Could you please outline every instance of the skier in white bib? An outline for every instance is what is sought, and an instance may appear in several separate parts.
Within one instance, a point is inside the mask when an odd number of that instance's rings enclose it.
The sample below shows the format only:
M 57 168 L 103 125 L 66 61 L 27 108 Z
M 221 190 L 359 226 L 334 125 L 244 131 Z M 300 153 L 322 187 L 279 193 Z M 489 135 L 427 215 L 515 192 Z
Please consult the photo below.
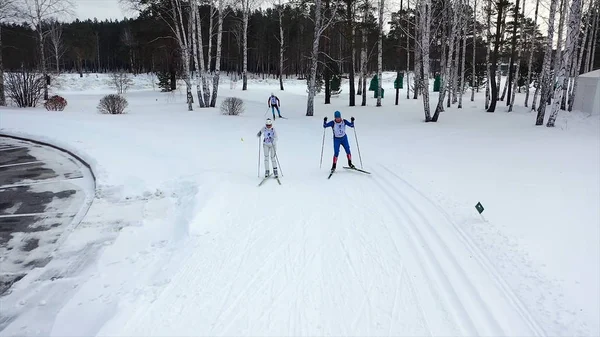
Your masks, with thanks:
M 279 108 L 280 104 L 280 102 L 279 98 L 272 93 L 268 100 L 268 107 L 270 107 L 272 109 L 273 119 L 275 119 L 275 109 L 277 109 L 278 116 L 279 118 L 283 118 L 281 115 Z
M 341 114 L 339 111 L 335 111 L 334 116 L 335 120 L 327 123 L 327 117 L 324 117 L 323 128 L 331 127 L 333 129 L 334 141 L 334 151 L 333 164 L 331 169 L 332 173 L 336 168 L 337 160 L 339 155 L 339 151 L 340 145 L 343 146 L 347 156 L 348 162 L 348 166 L 351 168 L 356 168 L 352 163 L 351 153 L 347 135 L 345 130 L 346 126 L 354 128 L 354 122 L 355 118 L 351 117 L 351 122 L 341 118 Z
M 274 176 L 277 178 L 278 174 L 276 156 L 276 141 L 278 140 L 278 136 L 276 131 L 272 125 L 272 119 L 267 119 L 264 127 L 257 133 L 257 137 L 263 136 L 264 164 L 265 162 L 265 179 L 270 175 L 269 164 L 269 157 L 270 155 L 272 164 Z

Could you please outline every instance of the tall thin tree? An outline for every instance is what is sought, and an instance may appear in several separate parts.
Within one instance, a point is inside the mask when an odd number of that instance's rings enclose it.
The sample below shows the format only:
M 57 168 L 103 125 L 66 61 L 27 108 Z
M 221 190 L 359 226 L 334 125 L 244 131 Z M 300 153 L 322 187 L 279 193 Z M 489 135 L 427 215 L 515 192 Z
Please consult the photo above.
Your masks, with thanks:
M 524 106 L 528 108 L 528 103 L 530 91 L 531 80 L 534 51 L 534 48 L 536 41 L 537 23 L 539 6 L 540 0 L 536 0 L 535 12 L 534 17 L 534 24 L 531 33 L 529 37 L 530 44 L 529 45 L 529 55 L 528 68 L 527 79 L 526 84 L 527 86 L 525 94 L 525 99 Z
M 567 36 L 565 45 L 566 49 L 562 56 L 558 77 L 559 79 L 564 77 L 564 80 L 557 85 L 554 91 L 554 97 L 552 111 L 547 124 L 548 127 L 554 127 L 555 123 L 560 107 L 564 93 L 563 87 L 567 85 L 570 72 L 570 68 L 572 63 L 572 57 L 574 54 L 576 41 L 580 31 L 581 11 L 581 0 L 573 0 L 570 10 Z
M 538 108 L 536 120 L 536 125 L 543 125 L 546 105 L 545 103 L 545 95 L 548 91 L 548 89 L 551 85 L 550 65 L 552 56 L 552 49 L 554 33 L 554 24 L 557 5 L 558 1 L 556 0 L 551 0 L 548 27 L 544 57 L 541 74 L 541 85 L 540 94 L 542 97 L 541 102 Z
M 377 61 L 378 67 L 378 86 L 377 101 L 376 106 L 379 107 L 381 106 L 382 86 L 382 82 L 383 62 L 382 58 L 383 52 L 383 24 L 384 4 L 384 0 L 379 0 L 379 5 L 378 34 L 378 63 Z
M 506 101 L 508 107 L 512 104 L 512 84 L 513 82 L 515 69 L 514 68 L 514 64 L 516 56 L 517 42 L 517 34 L 520 20 L 519 15 L 519 10 L 520 0 L 516 0 L 514 9 L 513 14 L 513 31 L 511 43 L 511 53 L 509 63 L 508 89 L 508 98 Z
M 587 40 L 591 24 L 591 20 L 593 16 L 592 11 L 594 1 L 590 0 L 588 7 L 586 18 L 584 25 L 584 34 L 580 44 L 580 49 L 578 54 L 573 83 L 572 88 L 569 95 L 568 102 L 568 111 L 572 111 L 574 98 L 577 90 L 578 84 L 579 75 L 581 70 L 582 63 Z

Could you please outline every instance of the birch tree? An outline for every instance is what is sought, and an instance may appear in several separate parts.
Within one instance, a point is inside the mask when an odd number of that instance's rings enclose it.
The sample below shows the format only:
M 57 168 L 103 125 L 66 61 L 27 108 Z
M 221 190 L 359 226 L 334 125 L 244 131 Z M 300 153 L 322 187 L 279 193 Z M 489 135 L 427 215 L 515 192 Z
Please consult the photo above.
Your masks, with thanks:
M 457 30 L 457 22 L 458 8 L 453 8 L 451 3 L 448 5 L 452 14 L 451 25 L 451 29 L 449 41 L 448 54 L 448 60 L 444 72 L 442 79 L 442 83 L 440 87 L 439 96 L 438 102 L 433 116 L 432 121 L 437 121 L 439 115 L 443 110 L 444 99 L 446 94 L 447 86 L 447 82 L 450 84 L 451 80 L 452 56 L 454 52 L 454 41 L 456 40 Z M 444 12 L 448 13 L 447 11 Z
M 414 45 L 419 47 L 422 71 L 422 76 L 420 76 L 420 86 L 422 91 L 422 95 L 424 107 L 425 122 L 437 122 L 437 116 L 434 116 L 435 119 L 431 119 L 429 99 L 429 59 L 431 19 L 431 0 L 420 0 L 419 11 L 419 29 L 421 36 L 420 43 Z M 418 72 L 416 68 L 414 72 Z
M 547 123 L 547 127 L 554 127 L 555 123 L 560 107 L 564 93 L 563 89 L 568 83 L 573 53 L 574 55 L 576 41 L 580 31 L 581 9 L 581 0 L 573 0 L 570 8 L 569 21 L 566 41 L 565 45 L 566 49 L 562 56 L 558 78 L 560 79 L 564 77 L 562 84 L 557 85 L 554 91 L 554 99 L 551 114 Z
M 528 69 L 526 85 L 527 85 L 524 107 L 528 107 L 529 94 L 531 82 L 533 59 L 534 52 L 535 40 L 537 29 L 537 23 L 539 6 L 540 0 L 536 0 L 536 4 L 534 18 L 534 23 L 533 28 L 531 34 L 529 38 L 530 43 L 529 46 L 529 54 Z
M 279 26 L 279 40 L 278 38 L 279 46 L 279 74 L 280 90 L 284 90 L 283 78 L 284 64 L 284 39 L 283 20 L 283 16 L 284 6 L 282 0 L 278 0 L 277 10 L 278 14 Z M 353 102 L 353 95 L 351 92 L 351 99 Z
M 514 9 L 513 30 L 511 48 L 511 53 L 509 63 L 509 74 L 507 83 L 508 87 L 508 98 L 506 102 L 508 106 L 512 105 L 512 85 L 514 79 L 515 81 L 514 72 L 516 71 L 513 67 L 514 62 L 516 57 L 517 41 L 517 36 L 520 19 L 519 16 L 519 9 L 520 1 L 516 0 Z M 517 83 L 519 78 L 516 78 Z M 509 109 L 512 110 L 512 107 Z
M 590 14 L 593 18 L 592 23 L 592 27 L 590 33 L 591 33 L 589 42 L 590 40 L 589 46 L 585 49 L 587 49 L 586 59 L 584 65 L 584 71 L 582 72 L 586 73 L 589 72 L 591 68 L 592 57 L 592 51 L 594 44 L 595 46 L 596 41 L 595 37 L 596 27 L 598 23 L 598 18 L 600 17 L 599 13 L 600 7 L 596 6 L 597 8 L 594 9 Z
M 547 93 L 548 89 L 551 85 L 550 66 L 552 54 L 552 48 L 554 32 L 554 25 L 557 3 L 559 2 L 556 0 L 551 0 L 550 11 L 549 16 L 548 27 L 548 31 L 546 41 L 546 46 L 544 54 L 544 59 L 541 74 L 541 87 L 540 92 L 542 97 L 541 102 L 539 105 L 536 120 L 536 125 L 543 125 L 546 105 L 545 103 L 545 93 Z
M 202 28 L 198 10 L 198 6 L 194 1 L 190 9 L 190 15 L 189 26 L 190 32 L 194 32 L 191 38 L 191 43 L 192 59 L 194 63 L 194 68 L 191 70 L 196 70 L 196 90 L 199 106 L 203 108 L 208 106 L 208 102 L 205 99 L 207 87 L 206 74 L 202 33 Z M 203 96 L 202 88 L 204 89 L 205 93 Z
M 582 65 L 583 57 L 591 23 L 592 16 L 592 10 L 593 0 L 590 0 L 585 22 L 584 27 L 584 33 L 583 37 L 581 41 L 580 48 L 577 59 L 576 64 L 573 83 L 572 88 L 569 95 L 568 102 L 568 106 L 567 110 L 572 112 L 574 97 L 577 90 L 580 70 Z
M 487 76 L 485 97 L 486 95 L 485 104 L 485 109 L 488 110 L 491 98 L 491 84 L 494 80 L 495 74 L 491 74 L 490 59 L 491 32 L 491 8 L 492 0 L 487 0 L 486 17 L 486 72 Z
M 588 65 L 588 72 L 594 69 L 594 63 L 596 52 L 596 47 L 598 38 L 599 40 L 600 28 L 600 3 L 597 3 L 595 11 L 595 20 L 594 29 L 592 30 L 593 34 L 592 40 L 592 45 L 590 53 L 591 57 L 589 62 Z
M 65 49 L 62 36 L 62 26 L 57 21 L 53 21 L 50 26 L 49 34 L 51 45 L 52 52 L 55 60 L 56 74 L 60 73 L 60 60 L 65 53 Z
M 471 89 L 471 96 L 470 101 L 474 101 L 475 92 L 476 78 L 476 56 L 477 34 L 476 30 L 477 18 L 477 0 L 474 0 L 473 13 L 472 39 L 472 67 L 471 74 L 472 78 Z
M 314 98 L 316 94 L 316 81 L 319 52 L 319 42 L 323 32 L 335 21 L 338 3 L 336 2 L 332 10 L 332 14 L 325 20 L 323 20 L 322 13 L 322 0 L 315 0 L 315 23 L 310 63 L 310 70 L 308 90 L 307 109 L 306 116 L 314 116 Z
M 521 18 L 516 22 L 517 28 L 520 32 L 520 37 L 521 41 L 519 42 L 517 47 L 518 51 L 516 61 L 516 65 L 514 81 L 512 85 L 512 89 L 511 94 L 508 98 L 509 106 L 508 112 L 512 112 L 517 89 L 519 80 L 520 73 L 521 59 L 522 49 L 522 45 L 526 45 L 526 42 L 524 41 L 525 37 L 521 23 Z M 525 12 L 525 0 L 523 3 L 522 15 L 521 17 L 524 18 Z
M 379 6 L 378 4 L 379 9 L 378 32 L 378 90 L 376 107 L 381 107 L 382 79 L 382 71 L 383 63 L 382 65 L 383 44 L 382 46 L 383 40 L 383 22 L 384 4 L 384 0 L 379 0 Z
M 247 65 L 248 59 L 248 29 L 249 17 L 251 9 L 255 5 L 255 0 L 241 0 L 242 10 L 243 32 L 243 71 L 242 69 L 243 85 L 242 90 L 247 90 L 247 81 L 248 63 Z
M 16 9 L 17 16 L 24 20 L 36 31 L 38 43 L 39 61 L 39 71 L 43 74 L 44 78 L 48 78 L 44 42 L 45 35 L 44 26 L 45 21 L 62 16 L 66 16 L 73 15 L 73 9 L 75 6 L 72 0 L 19 0 L 14 2 Z M 44 89 L 44 100 L 48 100 L 48 82 L 47 80 Z
M 215 68 L 213 78 L 213 85 L 212 96 L 210 104 L 211 107 L 215 107 L 218 95 L 218 91 L 220 79 L 220 67 L 222 52 L 223 19 L 225 15 L 224 0 L 218 0 L 217 17 L 217 41 L 215 61 Z
M 0 0 L 0 106 L 6 106 L 6 99 L 4 85 L 4 68 L 2 56 L 2 21 L 11 17 L 14 12 L 14 0 Z
M 366 106 L 366 95 L 368 90 L 366 86 L 367 68 L 367 60 L 368 62 L 367 53 L 367 31 L 368 33 L 367 25 L 367 21 L 368 15 L 371 5 L 369 1 L 365 0 L 363 10 L 362 28 L 361 61 L 361 90 L 362 88 L 361 96 L 361 106 Z
M 459 95 L 458 100 L 458 108 L 462 108 L 462 99 L 464 90 L 465 68 L 466 51 L 467 33 L 467 22 L 466 7 L 468 7 L 468 0 L 466 1 L 467 6 L 461 6 L 461 14 L 463 18 L 461 27 L 462 35 L 462 50 L 461 73 L 459 82 L 458 95 Z M 473 34 L 473 45 L 475 45 L 475 34 Z

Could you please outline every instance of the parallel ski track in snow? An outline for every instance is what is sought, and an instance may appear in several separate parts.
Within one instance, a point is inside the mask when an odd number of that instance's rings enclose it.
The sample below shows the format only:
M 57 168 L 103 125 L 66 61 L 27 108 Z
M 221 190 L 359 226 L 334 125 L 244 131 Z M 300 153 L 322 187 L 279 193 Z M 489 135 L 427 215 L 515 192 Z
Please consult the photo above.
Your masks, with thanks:
M 466 334 L 489 335 L 507 335 L 501 326 L 510 327 L 500 324 L 498 314 L 494 314 L 468 276 L 469 270 L 465 270 L 434 226 L 430 211 L 435 210 L 438 218 L 443 217 L 445 223 L 436 223 L 437 227 L 451 225 L 460 241 L 482 268 L 495 283 L 504 298 L 525 323 L 531 334 L 538 336 L 546 336 L 545 331 L 533 317 L 531 313 L 518 298 L 484 254 L 472 241 L 459 226 L 454 223 L 443 209 L 400 176 L 384 165 L 379 165 L 382 169 L 374 180 L 378 186 L 389 198 L 390 203 L 395 204 L 395 209 L 401 217 L 408 217 L 412 221 L 408 221 L 410 236 L 427 266 L 429 272 L 442 288 L 447 300 L 455 310 L 455 317 L 459 320 L 463 320 Z M 400 182 L 405 188 L 401 188 L 393 182 Z M 491 307 L 500 303 L 494 301 Z
M 513 335 L 542 336 L 546 334 L 483 253 L 440 207 L 388 167 L 382 165 L 370 176 L 348 171 L 335 177 L 342 183 L 333 185 L 327 194 L 315 193 L 319 185 L 289 183 L 282 186 L 268 185 L 257 190 L 256 195 L 239 193 L 235 184 L 228 184 L 204 207 L 190 224 L 198 232 L 171 260 L 171 281 L 152 299 L 138 299 L 124 325 L 107 334 L 128 336 L 173 335 L 388 335 L 467 335 L 490 336 Z M 269 189 L 278 192 L 277 204 L 268 212 L 260 211 L 265 196 L 271 195 Z M 339 205 L 329 206 L 332 192 L 339 200 Z M 302 205 L 295 205 L 296 200 L 303 200 Z M 230 207 L 244 203 L 244 208 Z

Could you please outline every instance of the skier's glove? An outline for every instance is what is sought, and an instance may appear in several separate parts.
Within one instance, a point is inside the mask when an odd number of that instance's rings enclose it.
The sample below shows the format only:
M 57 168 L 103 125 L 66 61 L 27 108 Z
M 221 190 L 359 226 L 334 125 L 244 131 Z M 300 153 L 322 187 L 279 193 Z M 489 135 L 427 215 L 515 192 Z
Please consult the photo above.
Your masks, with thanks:
M 326 123 L 328 118 L 326 117 L 324 117 L 324 122 Z
M 262 132 L 260 130 L 257 134 L 257 137 L 260 137 Z
M 353 117 L 351 117 L 351 122 L 354 122 L 355 118 Z

